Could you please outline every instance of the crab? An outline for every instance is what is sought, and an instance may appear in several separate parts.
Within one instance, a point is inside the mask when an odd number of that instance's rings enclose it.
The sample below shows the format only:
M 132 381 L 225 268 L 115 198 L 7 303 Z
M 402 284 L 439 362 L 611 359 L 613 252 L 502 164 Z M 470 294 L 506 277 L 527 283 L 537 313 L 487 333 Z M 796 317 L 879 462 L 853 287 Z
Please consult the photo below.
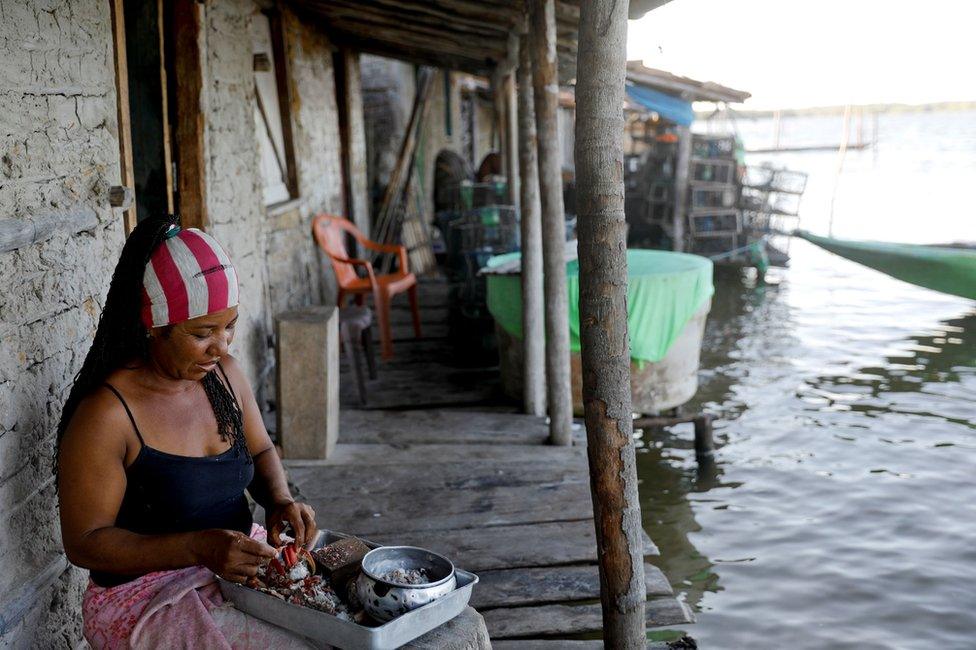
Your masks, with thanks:
M 276 557 L 272 558 L 264 569 L 264 581 L 271 586 L 285 587 L 315 574 L 316 568 L 315 560 L 306 548 L 290 543 L 278 549 Z

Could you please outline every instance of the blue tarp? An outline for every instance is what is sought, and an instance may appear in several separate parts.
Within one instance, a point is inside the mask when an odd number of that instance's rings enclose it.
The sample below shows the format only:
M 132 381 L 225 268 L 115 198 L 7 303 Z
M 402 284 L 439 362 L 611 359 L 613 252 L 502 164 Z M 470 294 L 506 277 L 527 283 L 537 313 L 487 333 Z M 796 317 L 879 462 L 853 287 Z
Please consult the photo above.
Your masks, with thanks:
M 694 114 L 691 103 L 678 98 L 644 86 L 628 84 L 626 88 L 627 93 L 630 98 L 648 109 L 657 113 L 663 118 L 683 126 L 690 126 L 694 119 Z

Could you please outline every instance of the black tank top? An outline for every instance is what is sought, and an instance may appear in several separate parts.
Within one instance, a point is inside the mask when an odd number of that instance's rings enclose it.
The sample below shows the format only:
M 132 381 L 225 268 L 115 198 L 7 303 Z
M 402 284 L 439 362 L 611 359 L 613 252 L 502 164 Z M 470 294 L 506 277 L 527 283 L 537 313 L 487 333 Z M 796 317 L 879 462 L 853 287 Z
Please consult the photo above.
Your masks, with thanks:
M 249 534 L 252 526 L 252 516 L 244 494 L 254 475 L 253 463 L 247 461 L 247 451 L 235 444 L 225 452 L 213 456 L 197 457 L 176 455 L 157 450 L 146 445 L 127 403 L 117 389 L 105 384 L 119 399 L 131 421 L 141 446 L 137 457 L 126 469 L 127 486 L 114 525 L 138 534 L 153 535 L 196 531 L 215 528 L 234 530 Z M 140 576 L 91 571 L 91 579 L 99 586 L 108 587 L 125 583 Z M 221 366 L 221 373 L 238 409 L 240 404 Z

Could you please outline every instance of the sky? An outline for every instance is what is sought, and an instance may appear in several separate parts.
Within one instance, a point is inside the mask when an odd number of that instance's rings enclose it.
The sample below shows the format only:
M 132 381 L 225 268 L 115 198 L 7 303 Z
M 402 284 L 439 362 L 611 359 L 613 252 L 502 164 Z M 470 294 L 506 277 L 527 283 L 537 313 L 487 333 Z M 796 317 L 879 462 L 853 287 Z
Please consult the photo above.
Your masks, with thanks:
M 628 60 L 640 59 L 648 66 L 703 81 L 711 81 L 753 93 L 741 109 L 763 109 L 874 103 L 924 103 L 944 101 L 976 101 L 976 36 L 976 2 L 967 0 L 727 0 L 675 0 L 630 23 L 627 48 Z

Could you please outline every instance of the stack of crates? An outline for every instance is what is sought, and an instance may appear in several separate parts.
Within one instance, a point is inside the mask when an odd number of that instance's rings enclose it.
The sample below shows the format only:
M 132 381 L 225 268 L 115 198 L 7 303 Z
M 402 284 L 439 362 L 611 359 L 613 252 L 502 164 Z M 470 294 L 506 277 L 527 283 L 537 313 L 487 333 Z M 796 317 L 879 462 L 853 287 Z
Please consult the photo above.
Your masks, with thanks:
M 800 201 L 808 178 L 805 173 L 767 166 L 751 166 L 746 169 L 739 205 L 742 211 L 744 224 L 753 237 L 792 230 L 798 225 Z M 788 246 L 788 240 L 784 243 Z
M 740 195 L 737 168 L 735 137 L 694 134 L 689 174 L 688 232 L 692 251 L 699 254 L 712 255 L 726 252 L 740 246 L 742 224 L 738 207 Z
M 477 365 L 486 365 L 497 362 L 497 345 L 494 332 L 494 318 L 488 313 L 486 279 L 478 273 L 492 256 L 520 250 L 520 227 L 518 211 L 515 207 L 507 204 L 507 185 L 503 182 L 476 183 L 462 182 L 460 189 L 462 211 L 442 224 L 445 236 L 445 265 L 449 283 L 449 336 L 457 352 L 457 361 Z

